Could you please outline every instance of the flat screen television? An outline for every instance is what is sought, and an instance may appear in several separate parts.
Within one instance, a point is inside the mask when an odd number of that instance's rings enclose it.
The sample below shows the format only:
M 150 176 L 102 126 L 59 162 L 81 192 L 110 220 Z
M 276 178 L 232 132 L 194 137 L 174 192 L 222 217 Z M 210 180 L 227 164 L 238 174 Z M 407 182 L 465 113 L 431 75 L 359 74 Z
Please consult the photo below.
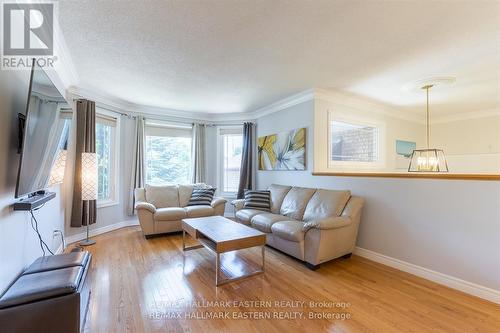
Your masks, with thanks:
M 29 196 L 48 187 L 57 158 L 67 146 L 71 121 L 71 108 L 45 72 L 33 62 L 30 79 L 29 90 L 25 115 L 20 114 L 21 121 L 19 127 L 21 141 L 20 146 L 20 160 L 17 179 L 15 197 Z

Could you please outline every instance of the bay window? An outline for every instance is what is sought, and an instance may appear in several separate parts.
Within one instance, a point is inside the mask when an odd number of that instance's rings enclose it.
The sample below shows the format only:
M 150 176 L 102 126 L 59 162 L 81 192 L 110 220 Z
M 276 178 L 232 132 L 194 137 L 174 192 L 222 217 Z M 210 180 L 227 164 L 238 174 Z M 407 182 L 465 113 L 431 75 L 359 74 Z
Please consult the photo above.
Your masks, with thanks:
M 226 128 L 222 127 L 218 129 L 219 137 L 218 152 L 219 176 L 218 187 L 222 195 L 227 196 L 234 196 L 238 190 L 240 174 L 240 169 L 242 154 L 242 148 L 243 142 L 242 129 L 241 127 L 235 128 Z
M 119 120 L 108 114 L 105 110 L 97 109 L 95 135 L 96 133 L 96 149 L 98 168 L 98 206 L 106 206 L 118 203 L 117 168 L 119 146 Z
M 146 165 L 146 183 L 153 185 L 182 184 L 186 184 L 191 182 L 191 141 L 192 131 L 190 127 L 172 126 L 159 123 L 146 123 L 145 163 Z

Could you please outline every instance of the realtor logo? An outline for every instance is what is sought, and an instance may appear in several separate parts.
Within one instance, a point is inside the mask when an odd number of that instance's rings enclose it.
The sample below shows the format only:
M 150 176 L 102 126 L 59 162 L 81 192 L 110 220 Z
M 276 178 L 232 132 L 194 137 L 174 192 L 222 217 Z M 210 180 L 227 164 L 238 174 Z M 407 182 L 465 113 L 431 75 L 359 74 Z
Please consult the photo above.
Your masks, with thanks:
M 53 40 L 54 4 L 50 3 L 3 3 L 3 54 L 6 56 L 23 56 L 27 55 L 36 56 L 48 56 L 53 55 Z
M 54 67 L 54 63 L 57 58 L 54 54 L 54 28 L 56 5 L 58 4 L 50 0 L 43 2 L 2 2 L 2 58 L 1 65 L 2 69 L 26 69 L 30 68 L 34 57 L 37 65 L 41 67 Z

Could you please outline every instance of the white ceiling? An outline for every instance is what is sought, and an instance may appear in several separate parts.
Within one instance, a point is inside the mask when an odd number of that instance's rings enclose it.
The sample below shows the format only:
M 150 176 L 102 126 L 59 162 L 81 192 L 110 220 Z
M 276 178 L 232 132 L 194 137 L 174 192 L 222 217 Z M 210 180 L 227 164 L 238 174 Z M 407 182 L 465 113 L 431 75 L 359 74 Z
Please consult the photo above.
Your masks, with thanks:
M 500 1 L 422 1 L 404 2 L 260 0 L 238 1 L 228 0 L 200 1 L 59 1 L 59 16 L 60 24 L 79 77 L 79 88 L 142 105 L 189 111 L 216 113 L 252 111 L 293 94 L 315 87 L 335 89 L 400 107 L 401 112 L 422 112 L 424 92 L 405 92 L 400 88 L 408 82 L 436 75 L 453 75 L 458 79 L 454 85 L 430 92 L 433 111 L 443 114 L 500 108 Z

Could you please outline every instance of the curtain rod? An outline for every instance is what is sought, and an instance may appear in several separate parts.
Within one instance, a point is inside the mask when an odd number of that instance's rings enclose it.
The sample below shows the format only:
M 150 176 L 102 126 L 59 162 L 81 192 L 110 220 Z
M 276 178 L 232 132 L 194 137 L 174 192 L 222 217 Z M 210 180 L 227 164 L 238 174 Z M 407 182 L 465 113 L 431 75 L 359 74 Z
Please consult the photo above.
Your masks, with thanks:
M 172 123 L 176 123 L 185 125 L 188 124 L 190 125 L 195 124 L 203 124 L 209 127 L 222 126 L 242 126 L 245 121 L 238 123 L 216 123 L 209 121 L 206 122 L 198 120 L 188 121 L 190 120 L 181 121 L 183 120 L 171 120 L 167 118 L 169 117 L 178 118 L 174 116 L 168 116 L 163 117 L 158 115 L 155 118 L 155 115 L 146 114 L 138 112 L 128 112 L 118 111 L 113 107 L 101 102 L 95 102 L 98 107 L 117 114 L 131 118 L 136 118 L 137 116 L 141 116 L 148 120 L 153 120 L 164 121 Z M 73 98 L 73 102 L 80 100 L 85 98 Z

